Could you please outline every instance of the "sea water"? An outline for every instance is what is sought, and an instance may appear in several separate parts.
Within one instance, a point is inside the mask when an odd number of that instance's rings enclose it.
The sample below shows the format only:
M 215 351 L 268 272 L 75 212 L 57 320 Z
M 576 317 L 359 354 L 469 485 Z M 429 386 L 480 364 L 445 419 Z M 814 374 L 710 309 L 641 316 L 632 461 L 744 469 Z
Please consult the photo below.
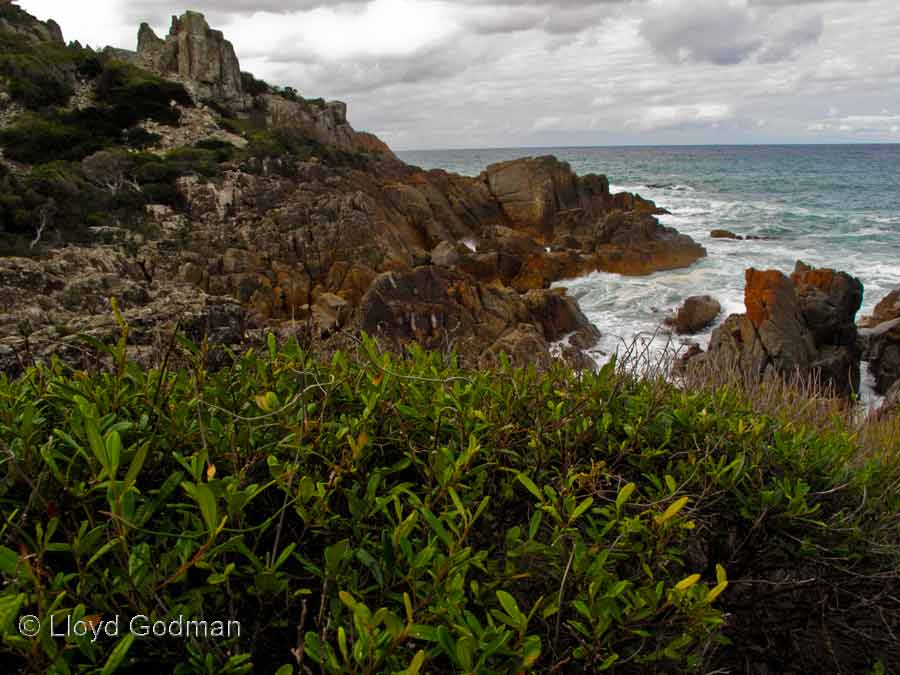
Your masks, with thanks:
M 633 342 L 656 335 L 654 348 L 671 339 L 660 335 L 661 322 L 687 297 L 705 293 L 717 298 L 723 307 L 719 323 L 730 314 L 744 312 L 744 269 L 777 269 L 789 274 L 798 260 L 847 272 L 861 279 L 866 290 L 861 315 L 869 314 L 880 299 L 900 284 L 900 145 L 810 146 L 685 146 L 416 151 L 398 153 L 404 161 L 425 168 L 439 168 L 467 175 L 478 175 L 489 164 L 514 158 L 550 154 L 569 163 L 578 174 L 599 173 L 608 176 L 612 191 L 635 192 L 672 212 L 659 220 L 694 238 L 706 248 L 709 256 L 690 267 L 636 278 L 598 272 L 563 282 L 604 336 L 595 357 L 599 360 Z M 712 239 L 709 234 L 712 229 L 728 229 L 741 236 L 759 236 L 767 239 L 738 241 Z M 689 338 L 705 348 L 713 329 Z

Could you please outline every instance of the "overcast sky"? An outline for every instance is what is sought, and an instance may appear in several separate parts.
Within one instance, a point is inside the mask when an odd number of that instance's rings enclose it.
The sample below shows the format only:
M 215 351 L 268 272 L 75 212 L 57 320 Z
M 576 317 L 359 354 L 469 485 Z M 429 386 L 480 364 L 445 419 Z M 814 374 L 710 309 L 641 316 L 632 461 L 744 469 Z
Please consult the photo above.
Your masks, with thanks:
M 396 149 L 644 144 L 798 142 L 900 142 L 900 3 L 896 0 L 476 0 L 180 0 L 188 5 L 168 0 L 20 0 L 21 6 L 41 18 L 56 18 L 68 40 L 134 49 L 138 24 L 147 20 L 161 36 L 167 33 L 171 15 L 189 8 L 205 12 L 210 23 L 234 43 L 243 68 L 274 84 L 291 85 L 307 96 L 347 100 L 353 126 L 377 133 Z

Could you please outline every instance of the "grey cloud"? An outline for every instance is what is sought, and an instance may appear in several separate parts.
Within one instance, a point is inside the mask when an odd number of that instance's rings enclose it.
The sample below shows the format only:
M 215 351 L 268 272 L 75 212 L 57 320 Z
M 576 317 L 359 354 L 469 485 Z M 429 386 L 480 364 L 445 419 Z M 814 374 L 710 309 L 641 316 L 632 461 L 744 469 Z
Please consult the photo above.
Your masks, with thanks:
M 824 31 L 824 22 L 821 15 L 809 15 L 794 20 L 785 27 L 779 27 L 792 18 L 769 12 L 755 12 L 750 6 L 730 3 L 724 4 L 715 0 L 693 0 L 689 3 L 675 4 L 665 7 L 653 7 L 646 15 L 641 24 L 640 32 L 656 51 L 673 63 L 693 62 L 720 65 L 734 65 L 746 61 L 756 54 L 762 63 L 773 63 L 793 57 L 802 49 L 816 43 Z M 770 5 L 786 5 L 773 0 L 759 0 Z
M 824 19 L 819 15 L 814 15 L 800 21 L 795 25 L 773 38 L 766 46 L 759 55 L 759 62 L 764 63 L 774 63 L 791 58 L 801 50 L 818 42 L 824 30 Z
M 764 40 L 756 33 L 752 19 L 746 8 L 730 5 L 723 5 L 715 0 L 703 0 L 698 2 L 658 9 L 649 14 L 641 24 L 641 33 L 654 48 L 672 62 L 707 62 L 719 65 L 731 65 L 742 62 L 763 46 Z

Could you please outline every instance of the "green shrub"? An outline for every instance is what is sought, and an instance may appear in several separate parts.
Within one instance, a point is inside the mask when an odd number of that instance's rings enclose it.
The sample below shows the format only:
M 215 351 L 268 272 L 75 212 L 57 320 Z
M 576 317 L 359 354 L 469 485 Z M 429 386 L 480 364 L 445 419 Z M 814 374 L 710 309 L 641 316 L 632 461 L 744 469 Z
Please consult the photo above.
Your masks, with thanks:
M 92 115 L 91 111 L 69 113 L 50 113 L 43 115 L 29 115 L 15 126 L 0 130 L 0 144 L 4 147 L 5 155 L 14 160 L 31 164 L 38 164 L 62 160 L 79 160 L 116 142 L 115 136 L 109 136 L 118 132 L 105 125 L 102 114 Z M 93 116 L 95 124 L 89 123 Z
M 111 107 L 112 117 L 120 128 L 130 127 L 145 119 L 151 119 L 163 124 L 176 125 L 179 119 L 178 110 L 171 105 L 173 102 L 185 106 L 193 105 L 192 99 L 182 85 L 169 81 L 130 65 L 114 61 L 107 61 L 97 82 L 98 99 Z
M 36 44 L 19 35 L 7 33 L 0 33 L 0 77 L 7 79 L 9 93 L 16 100 L 31 109 L 63 104 L 72 96 L 77 56 L 74 52 L 69 56 L 65 47 L 46 44 Z
M 801 672 L 865 672 L 878 660 L 895 664 L 900 654 L 890 629 L 898 620 L 897 453 L 861 463 L 850 433 L 814 431 L 755 416 L 738 391 L 684 391 L 623 376 L 611 365 L 596 375 L 509 369 L 465 371 L 416 349 L 404 361 L 378 354 L 369 341 L 355 360 L 342 353 L 319 363 L 290 342 L 279 350 L 272 336 L 264 353 L 250 352 L 219 372 L 204 368 L 204 349 L 183 342 L 195 364 L 186 369 L 143 370 L 125 358 L 124 341 L 109 351 L 116 366 L 108 373 L 70 373 L 58 364 L 33 370 L 14 383 L 0 377 L 0 443 L 3 449 L 0 619 L 5 663 L 12 670 L 68 672 L 148 668 L 178 672 L 304 672 L 345 673 L 695 672 L 742 671 L 748 663 Z M 217 640 L 102 638 L 23 638 L 15 628 L 19 616 L 64 617 L 186 617 L 241 621 L 241 635 Z
M 251 96 L 257 96 L 268 92 L 272 89 L 270 85 L 264 81 L 256 79 L 250 72 L 242 72 L 241 75 L 242 87 L 245 93 Z

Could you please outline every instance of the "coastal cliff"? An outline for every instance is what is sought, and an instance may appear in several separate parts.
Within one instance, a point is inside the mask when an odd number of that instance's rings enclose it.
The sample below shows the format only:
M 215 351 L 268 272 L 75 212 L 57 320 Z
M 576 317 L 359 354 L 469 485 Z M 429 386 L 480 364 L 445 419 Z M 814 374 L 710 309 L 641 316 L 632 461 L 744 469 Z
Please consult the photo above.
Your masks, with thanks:
M 303 332 L 318 339 L 362 328 L 397 346 L 410 339 L 459 349 L 475 363 L 503 350 L 540 363 L 550 358 L 550 344 L 575 334 L 578 346 L 563 350 L 572 364 L 593 364 L 583 351 L 596 342 L 597 333 L 571 299 L 562 300 L 568 317 L 561 320 L 550 311 L 564 292 L 548 290 L 552 283 L 598 270 L 640 275 L 689 265 L 706 255 L 702 246 L 655 220 L 661 209 L 633 194 L 612 194 L 605 176 L 576 176 L 569 166 L 551 157 L 528 158 L 491 166 L 478 178 L 424 170 L 401 163 L 381 140 L 350 127 L 345 104 L 305 98 L 292 89 L 273 87 L 242 71 L 232 45 L 196 11 L 173 18 L 169 35 L 159 39 L 145 23 L 139 28 L 137 51 L 65 49 L 69 64 L 59 79 L 55 110 L 35 107 L 16 93 L 17 72 L 9 66 L 0 143 L 3 153 L 0 175 L 9 196 L 0 205 L 5 256 L 0 261 L 0 293 L 6 301 L 0 320 L 0 368 L 14 372 L 31 359 L 71 353 L 72 332 L 107 339 L 117 330 L 107 300 L 112 297 L 135 328 L 134 341 L 148 345 L 178 324 L 204 325 L 236 345 L 265 329 Z M 11 4 L 18 27 L 33 36 L 15 47 L 40 64 L 56 36 L 39 32 L 29 16 Z M 419 283 L 435 290 L 427 301 L 417 296 Z M 460 321 L 460 301 L 468 318 Z

